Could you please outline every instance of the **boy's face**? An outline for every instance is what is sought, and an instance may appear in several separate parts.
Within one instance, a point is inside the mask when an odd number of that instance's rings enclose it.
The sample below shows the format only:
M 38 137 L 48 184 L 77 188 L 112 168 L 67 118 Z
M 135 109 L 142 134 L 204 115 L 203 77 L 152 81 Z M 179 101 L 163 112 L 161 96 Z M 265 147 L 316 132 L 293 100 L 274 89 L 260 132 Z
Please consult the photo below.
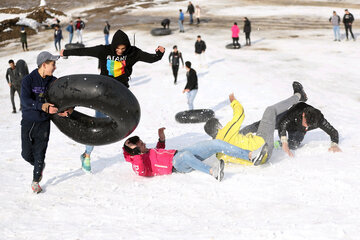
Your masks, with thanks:
M 56 63 L 55 61 L 51 61 L 51 62 L 47 64 L 48 63 L 43 63 L 42 66 L 43 67 L 45 76 L 52 76 L 54 71 L 56 70 Z
M 126 46 L 123 44 L 122 44 L 118 46 L 117 47 L 115 50 L 117 55 L 123 55 L 123 54 L 126 50 Z
M 10 67 L 13 69 L 15 69 L 15 64 L 13 63 L 9 63 Z

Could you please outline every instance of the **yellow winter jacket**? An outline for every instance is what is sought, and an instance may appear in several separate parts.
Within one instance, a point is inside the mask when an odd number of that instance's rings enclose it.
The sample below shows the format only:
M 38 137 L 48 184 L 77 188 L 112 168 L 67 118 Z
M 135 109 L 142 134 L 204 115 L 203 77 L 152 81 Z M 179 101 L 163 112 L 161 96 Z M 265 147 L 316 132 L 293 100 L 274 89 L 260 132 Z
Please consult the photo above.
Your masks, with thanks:
M 244 110 L 241 104 L 236 100 L 232 100 L 231 106 L 233 109 L 233 117 L 231 121 L 227 123 L 227 125 L 218 131 L 216 138 L 224 141 L 246 150 L 252 151 L 262 146 L 265 142 L 263 138 L 259 136 L 254 135 L 251 133 L 244 135 L 240 134 L 239 131 L 245 117 Z M 242 159 L 229 156 L 222 153 L 217 153 L 217 158 L 228 162 L 247 165 L 252 165 L 252 162 L 247 159 Z

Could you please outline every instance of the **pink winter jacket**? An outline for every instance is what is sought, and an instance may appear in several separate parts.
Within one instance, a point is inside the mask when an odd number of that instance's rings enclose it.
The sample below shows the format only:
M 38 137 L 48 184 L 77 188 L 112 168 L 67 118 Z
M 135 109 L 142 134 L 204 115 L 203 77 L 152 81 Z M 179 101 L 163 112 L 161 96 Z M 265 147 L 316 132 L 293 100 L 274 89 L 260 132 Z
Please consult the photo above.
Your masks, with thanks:
M 133 156 L 129 154 L 123 149 L 124 157 L 126 161 L 131 163 L 132 167 L 136 174 L 147 177 L 160 175 L 164 175 L 171 174 L 173 165 L 172 164 L 174 155 L 176 152 L 176 150 L 168 150 L 164 149 L 165 147 L 165 142 L 160 142 L 160 140 L 157 144 L 156 148 L 150 149 L 149 152 L 142 154 Z
M 235 38 L 239 37 L 239 33 L 240 31 L 237 25 L 234 24 L 231 29 L 232 33 L 232 37 Z

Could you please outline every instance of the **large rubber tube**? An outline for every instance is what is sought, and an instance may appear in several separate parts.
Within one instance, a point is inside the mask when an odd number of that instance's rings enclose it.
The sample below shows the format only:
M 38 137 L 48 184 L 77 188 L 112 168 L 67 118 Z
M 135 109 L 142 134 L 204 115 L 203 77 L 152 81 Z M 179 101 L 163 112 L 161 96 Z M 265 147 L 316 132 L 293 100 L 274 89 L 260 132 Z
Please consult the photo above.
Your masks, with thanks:
M 75 110 L 69 117 L 61 117 L 56 114 L 51 115 L 51 119 L 61 132 L 77 142 L 88 145 L 103 145 L 112 143 L 123 139 L 135 130 L 140 120 L 140 106 L 135 96 L 121 83 L 107 76 L 88 74 L 81 74 L 77 75 L 71 75 L 62 77 L 53 82 L 46 94 L 46 100 L 54 105 L 61 111 L 76 106 L 91 108 L 106 114 L 109 118 L 97 118 L 85 115 Z
M 171 34 L 171 30 L 168 28 L 155 28 L 151 30 L 151 34 L 154 36 L 160 36 L 169 35 Z
M 239 42 L 239 44 L 234 46 L 233 43 L 229 43 L 231 44 L 227 44 L 225 47 L 228 49 L 240 49 L 241 48 L 241 44 Z
M 196 123 L 205 122 L 214 117 L 215 114 L 213 110 L 209 109 L 198 109 L 194 110 L 191 110 L 180 112 L 175 115 L 175 120 L 180 123 Z
M 28 67 L 25 61 L 21 59 L 19 59 L 16 63 L 16 70 L 19 75 L 21 79 L 25 77 L 25 76 L 29 74 L 29 72 Z

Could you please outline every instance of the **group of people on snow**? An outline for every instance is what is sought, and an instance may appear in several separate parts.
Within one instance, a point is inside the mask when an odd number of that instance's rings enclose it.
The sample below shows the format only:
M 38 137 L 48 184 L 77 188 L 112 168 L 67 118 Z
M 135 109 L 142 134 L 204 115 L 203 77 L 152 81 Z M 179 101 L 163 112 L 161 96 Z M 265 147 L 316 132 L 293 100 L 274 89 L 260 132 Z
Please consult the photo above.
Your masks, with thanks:
M 355 19 L 353 15 L 353 14 L 350 13 L 348 9 L 345 9 L 345 13 L 342 19 L 342 21 L 344 25 L 346 33 L 346 40 L 349 40 L 349 31 L 354 42 L 356 39 L 352 31 L 352 25 Z M 341 41 L 340 27 L 341 19 L 339 15 L 337 15 L 336 11 L 333 11 L 333 15 L 329 18 L 329 22 L 331 23 L 333 27 L 334 37 L 334 41 Z

